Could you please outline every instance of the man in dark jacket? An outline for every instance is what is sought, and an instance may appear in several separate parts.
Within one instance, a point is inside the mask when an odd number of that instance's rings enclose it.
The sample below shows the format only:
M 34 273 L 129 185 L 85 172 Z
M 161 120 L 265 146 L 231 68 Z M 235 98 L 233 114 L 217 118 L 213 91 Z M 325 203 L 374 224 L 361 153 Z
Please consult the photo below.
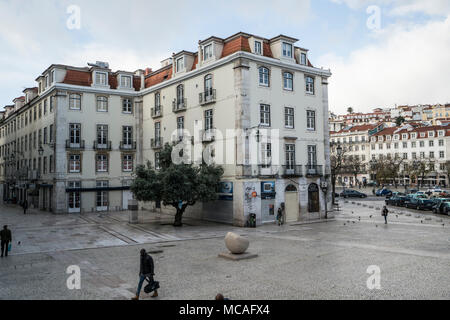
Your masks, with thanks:
M 26 214 L 28 207 L 28 203 L 26 199 L 23 203 L 23 206 L 24 214 Z
M 12 240 L 12 238 L 11 231 L 7 228 L 6 224 L 1 232 L 0 230 L 1 249 L 1 256 L 2 258 L 5 254 L 6 258 L 8 255 L 8 248 L 9 244 Z
M 152 257 L 147 253 L 145 249 L 142 249 L 140 253 L 141 254 L 140 259 L 140 270 L 139 277 L 140 277 L 136 295 L 132 300 L 139 300 L 140 293 L 142 288 L 142 286 L 147 277 L 150 278 L 150 282 L 153 282 L 154 270 L 154 263 Z M 158 294 L 157 290 L 155 290 L 153 296 L 152 294 L 152 298 L 154 298 L 158 296 Z

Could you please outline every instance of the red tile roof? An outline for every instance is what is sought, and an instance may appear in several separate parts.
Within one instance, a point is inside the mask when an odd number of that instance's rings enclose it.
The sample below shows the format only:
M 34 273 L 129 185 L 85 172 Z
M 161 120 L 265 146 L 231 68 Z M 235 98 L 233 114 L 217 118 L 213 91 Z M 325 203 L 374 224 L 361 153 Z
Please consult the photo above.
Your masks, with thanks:
M 63 83 L 82 86 L 91 86 L 92 82 L 92 77 L 91 72 L 83 71 L 71 70 L 67 70 L 66 75 L 63 81 Z
M 244 36 L 240 36 L 230 41 L 225 43 L 223 49 L 221 58 L 223 58 L 232 54 L 236 52 L 241 51 L 251 52 L 250 46 L 249 45 L 248 38 L 242 37 Z
M 145 88 L 147 88 L 158 84 L 164 81 L 168 80 L 172 78 L 172 64 L 169 65 L 155 72 L 149 76 L 145 79 Z
M 445 132 L 445 136 L 450 136 L 450 127 L 446 126 L 424 126 L 420 127 L 416 127 L 409 131 L 405 129 L 398 131 L 401 127 L 394 127 L 386 128 L 383 130 L 373 135 L 374 136 L 385 136 L 389 135 L 398 134 L 400 135 L 400 141 L 402 138 L 401 134 L 406 133 L 419 133 L 424 132 L 426 133 L 425 137 L 420 137 L 420 135 L 417 136 L 417 139 L 423 138 L 428 138 L 428 132 L 432 131 L 435 132 L 442 130 L 446 131 Z M 434 136 L 437 137 L 437 135 Z

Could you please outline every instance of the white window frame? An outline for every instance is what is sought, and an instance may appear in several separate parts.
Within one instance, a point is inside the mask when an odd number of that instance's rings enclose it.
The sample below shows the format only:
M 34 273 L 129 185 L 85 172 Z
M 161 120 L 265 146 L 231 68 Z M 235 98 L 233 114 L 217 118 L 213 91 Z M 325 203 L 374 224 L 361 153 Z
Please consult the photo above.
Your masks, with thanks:
M 305 89 L 307 94 L 314 95 L 315 93 L 315 81 L 314 77 L 310 76 L 305 76 Z M 310 81 L 311 80 L 313 81 Z
M 100 86 L 108 86 L 108 73 L 106 72 L 99 71 L 95 71 L 94 73 L 94 77 L 95 85 Z
M 284 90 L 291 91 L 295 90 L 294 89 L 294 74 L 290 72 L 286 71 L 284 71 L 283 74 L 283 86 Z M 290 82 L 290 86 L 289 88 L 289 84 Z
M 260 104 L 260 125 L 266 127 L 270 127 L 271 125 L 271 106 L 267 104 Z
M 263 45 L 261 41 L 259 41 L 255 40 L 254 44 L 254 48 L 255 54 L 259 55 L 263 55 Z M 258 47 L 259 44 L 259 49 Z
M 181 57 L 176 59 L 176 71 L 177 73 L 185 71 L 185 63 L 184 59 L 186 58 L 183 57 Z
M 258 69 L 258 81 L 260 86 L 269 87 L 270 87 L 270 69 L 264 66 L 260 66 Z M 265 72 L 266 71 L 268 72 Z
M 121 75 L 120 78 L 120 87 L 122 88 L 131 89 L 132 87 L 133 80 L 131 75 Z M 128 81 L 126 80 L 127 78 L 128 80 Z
M 97 96 L 96 101 L 97 106 L 96 107 L 97 112 L 108 112 L 108 97 L 104 96 Z
M 291 107 L 285 107 L 285 128 L 290 129 L 294 129 L 295 127 L 295 109 Z
M 282 42 L 282 55 L 283 57 L 292 59 L 293 57 L 293 45 L 290 43 L 286 42 Z
M 213 58 L 213 44 L 211 43 L 209 44 L 204 46 L 203 49 L 203 61 L 207 61 Z
M 310 131 L 316 131 L 316 111 L 312 110 L 307 110 L 307 130 Z

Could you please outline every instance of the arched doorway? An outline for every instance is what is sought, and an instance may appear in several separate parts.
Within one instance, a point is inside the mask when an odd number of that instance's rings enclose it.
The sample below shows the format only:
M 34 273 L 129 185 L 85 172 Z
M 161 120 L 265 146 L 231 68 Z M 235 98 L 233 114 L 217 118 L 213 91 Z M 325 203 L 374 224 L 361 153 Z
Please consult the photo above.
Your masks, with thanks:
M 299 200 L 298 191 L 296 187 L 294 185 L 290 184 L 291 185 L 288 185 L 285 191 L 285 202 L 286 218 L 286 222 L 294 222 L 298 221 L 299 215 Z
M 313 183 L 309 185 L 308 192 L 308 210 L 311 214 L 312 213 L 320 212 L 319 191 L 319 188 L 317 184 Z

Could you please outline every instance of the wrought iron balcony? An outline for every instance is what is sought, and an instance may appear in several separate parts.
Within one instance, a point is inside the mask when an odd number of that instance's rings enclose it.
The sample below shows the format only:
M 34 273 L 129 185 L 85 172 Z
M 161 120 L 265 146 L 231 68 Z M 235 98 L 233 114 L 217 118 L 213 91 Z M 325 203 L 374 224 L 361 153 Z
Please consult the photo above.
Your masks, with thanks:
M 151 139 L 151 148 L 154 149 L 161 149 L 163 146 L 163 139 L 160 137 L 158 138 Z
M 84 150 L 85 148 L 85 140 L 80 140 L 80 142 L 78 143 L 73 143 L 69 140 L 66 140 L 66 149 L 77 150 Z
M 307 166 L 306 164 L 306 176 L 312 177 L 316 177 L 316 176 L 320 177 L 323 176 L 323 166 L 321 165 L 312 165 L 308 164 Z
M 179 99 L 181 100 L 175 99 L 173 102 L 173 112 L 178 112 L 185 111 L 187 108 L 187 102 L 186 98 L 182 99 Z
M 159 106 L 159 108 L 151 108 L 151 115 L 153 119 L 158 118 L 163 116 L 163 106 Z
M 283 165 L 282 168 L 281 175 L 285 177 L 301 177 L 302 175 L 302 166 L 300 165 Z
M 200 105 L 205 105 L 207 104 L 216 102 L 216 89 L 209 89 L 204 92 L 199 94 L 199 101 Z
M 99 143 L 98 141 L 94 141 L 94 150 L 103 150 L 110 151 L 112 149 L 112 145 L 111 141 L 106 141 L 106 143 Z
M 136 149 L 136 141 L 133 141 L 129 143 L 128 142 L 126 143 L 123 141 L 121 141 L 120 144 L 120 150 L 124 151 L 131 150 L 135 151 Z

